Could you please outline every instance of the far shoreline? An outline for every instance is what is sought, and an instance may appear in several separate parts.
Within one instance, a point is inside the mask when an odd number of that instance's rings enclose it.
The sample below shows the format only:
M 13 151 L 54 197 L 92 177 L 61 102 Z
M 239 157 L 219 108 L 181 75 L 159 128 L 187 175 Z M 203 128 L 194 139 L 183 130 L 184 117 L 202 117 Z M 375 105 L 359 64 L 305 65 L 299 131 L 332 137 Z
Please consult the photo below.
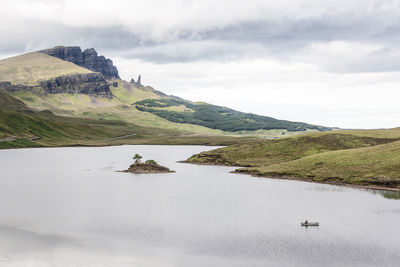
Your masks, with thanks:
M 248 175 L 257 178 L 269 179 L 284 180 L 291 180 L 311 183 L 322 184 L 334 185 L 339 186 L 356 188 L 363 189 L 378 190 L 383 191 L 400 192 L 400 188 L 385 187 L 381 186 L 371 185 L 361 185 L 344 183 L 339 181 L 316 181 L 311 179 L 289 176 L 272 176 L 260 175 L 249 172 L 243 171 L 239 171 L 235 170 L 230 173 Z
M 226 147 L 227 145 L 202 144 L 173 144 L 159 143 L 161 144 L 153 143 L 127 143 L 125 144 L 111 144 L 91 145 L 81 144 L 67 145 L 45 146 L 46 145 L 40 146 L 31 146 L 19 147 L 1 148 L 0 146 L 0 151 L 5 150 L 27 149 L 33 149 L 54 148 L 83 148 L 102 147 L 109 147 L 128 146 L 126 145 L 133 146 L 140 146 L 144 145 L 149 146 L 195 146 L 216 147 Z M 181 163 L 187 163 L 183 161 L 182 161 L 177 161 Z M 225 165 L 220 165 L 223 166 Z M 239 167 L 241 166 L 236 166 Z
M 378 190 L 383 191 L 400 192 L 400 188 L 396 188 L 380 186 L 372 185 L 365 185 L 349 184 L 338 181 L 317 181 L 310 179 L 298 177 L 288 176 L 281 176 L 261 175 L 246 171 L 238 171 L 239 169 L 235 170 L 230 173 L 248 175 L 255 178 L 273 179 L 282 180 L 292 180 L 320 184 L 324 184 L 340 186 L 356 188 L 363 189 Z M 249 167 L 247 166 L 228 165 L 226 164 L 202 163 L 183 161 L 177 161 L 180 163 L 184 163 L 197 165 L 216 166 L 242 168 Z

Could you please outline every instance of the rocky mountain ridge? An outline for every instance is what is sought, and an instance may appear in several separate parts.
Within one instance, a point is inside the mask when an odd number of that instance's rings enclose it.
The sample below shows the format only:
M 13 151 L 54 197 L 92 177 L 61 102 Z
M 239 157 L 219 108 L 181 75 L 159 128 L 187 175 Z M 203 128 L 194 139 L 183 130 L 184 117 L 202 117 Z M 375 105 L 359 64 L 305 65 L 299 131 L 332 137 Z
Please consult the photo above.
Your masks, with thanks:
M 79 46 L 59 46 L 52 48 L 38 51 L 38 52 L 59 58 L 60 59 L 71 62 L 77 65 L 88 69 L 95 72 L 98 72 L 103 75 L 106 79 L 110 79 L 115 78 L 120 79 L 117 68 L 113 64 L 112 60 L 104 57 L 105 56 L 99 56 L 94 48 L 90 48 L 83 51 L 81 49 Z
M 48 80 L 40 81 L 39 85 L 32 86 L 26 85 L 15 85 L 10 82 L 0 82 L 0 91 L 12 92 L 21 91 L 29 91 L 33 92 L 42 90 L 46 94 L 70 93 L 71 94 L 84 94 L 103 97 L 108 98 L 112 98 L 112 93 L 106 80 L 101 74 L 97 73 L 88 73 L 86 74 L 77 74 L 65 75 L 54 78 Z
M 112 93 L 107 82 L 101 74 L 97 73 L 89 73 L 87 74 L 80 74 L 66 75 L 54 78 L 40 83 L 40 86 L 44 89 L 45 93 L 54 94 L 61 93 L 80 94 L 84 94 L 104 97 L 108 98 L 112 98 Z

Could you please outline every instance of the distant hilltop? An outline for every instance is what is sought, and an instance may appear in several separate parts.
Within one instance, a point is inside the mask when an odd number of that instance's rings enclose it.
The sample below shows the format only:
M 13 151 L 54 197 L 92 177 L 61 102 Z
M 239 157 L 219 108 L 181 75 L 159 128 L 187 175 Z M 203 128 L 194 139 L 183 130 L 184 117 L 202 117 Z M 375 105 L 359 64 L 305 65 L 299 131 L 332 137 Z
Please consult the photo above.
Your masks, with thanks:
M 251 132 L 263 136 L 276 136 L 290 135 L 294 132 L 315 131 L 328 131 L 332 128 L 298 122 L 294 122 L 276 119 L 271 117 L 241 112 L 229 108 L 203 103 L 196 103 L 172 96 L 167 95 L 148 86 L 144 86 L 142 76 L 126 81 L 119 79 L 118 71 L 111 60 L 97 54 L 94 48 L 83 50 L 78 46 L 58 46 L 53 48 L 38 51 L 0 60 L 0 91 L 6 92 L 22 101 L 30 108 L 39 109 L 47 109 L 55 113 L 73 114 L 78 117 L 86 116 L 91 119 L 106 118 L 111 118 L 127 122 L 131 122 L 146 127 L 158 125 L 162 129 L 175 129 L 179 128 L 190 135 L 194 133 L 210 133 L 218 135 L 226 133 L 241 134 L 247 135 Z M 91 96 L 89 100 L 75 102 L 71 100 L 71 95 L 76 95 L 72 99 L 76 99 L 78 94 Z M 269 130 L 276 130 L 272 134 Z
M 110 79 L 115 78 L 120 79 L 117 67 L 113 65 L 112 60 L 98 55 L 94 48 L 87 49 L 82 52 L 81 48 L 78 46 L 58 46 L 53 48 L 37 51 L 63 60 L 71 62 L 77 65 L 85 68 L 95 72 L 101 73 L 106 79 Z
M 94 96 L 99 96 L 111 99 L 113 95 L 109 85 L 116 87 L 120 79 L 117 67 L 113 65 L 112 60 L 99 55 L 94 48 L 82 50 L 79 46 L 57 46 L 55 47 L 0 60 L 0 90 L 11 92 L 23 91 L 40 92 L 47 94 L 57 94 L 61 93 L 78 94 L 84 94 Z M 133 78 L 126 86 L 143 87 L 140 74 L 136 82 Z M 163 93 L 156 92 L 158 95 Z

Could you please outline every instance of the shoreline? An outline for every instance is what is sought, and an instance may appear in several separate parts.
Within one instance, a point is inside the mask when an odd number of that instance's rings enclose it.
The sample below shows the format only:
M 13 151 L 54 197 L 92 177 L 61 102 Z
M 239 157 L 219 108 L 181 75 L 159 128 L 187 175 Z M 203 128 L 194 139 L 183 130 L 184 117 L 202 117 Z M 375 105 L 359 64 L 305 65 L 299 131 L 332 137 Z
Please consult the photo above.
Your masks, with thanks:
M 34 146 L 16 147 L 4 148 L 0 148 L 0 151 L 3 150 L 28 149 L 53 148 L 82 148 L 89 147 L 87 148 L 94 147 L 106 147 L 123 146 L 130 145 L 134 146 L 138 145 L 157 146 L 196 146 L 217 147 L 224 147 L 225 145 L 202 144 L 180 144 L 152 143 L 125 143 L 121 144 L 106 144 L 92 145 L 82 144 L 64 145 L 48 146 L 44 145 Z M 194 163 L 182 161 L 178 161 L 177 162 L 183 163 L 187 163 L 196 164 Z M 203 164 L 206 165 L 213 165 L 211 164 Z M 219 165 L 222 166 L 229 166 L 227 165 Z M 241 166 L 236 166 L 239 167 Z
M 268 175 L 256 174 L 251 172 L 243 171 L 237 171 L 240 169 L 236 169 L 230 173 L 249 175 L 253 177 L 260 178 L 276 179 L 285 180 L 293 180 L 312 183 L 325 184 L 363 189 L 376 190 L 396 192 L 400 192 L 400 188 L 395 188 L 382 186 L 370 185 L 362 185 L 350 184 L 339 181 L 316 181 L 312 179 L 306 178 L 297 177 L 280 175 L 272 176 L 274 175 Z M 24 147 L 4 148 L 0 148 L 0 150 L 28 149 L 39 148 L 63 148 L 86 147 L 104 147 L 113 146 L 136 145 L 172 145 L 170 144 L 149 144 L 143 143 L 145 144 L 101 144 L 97 145 L 79 144 L 66 145 L 54 146 L 42 146 Z M 236 168 L 240 168 L 251 167 L 249 166 L 243 166 L 233 165 L 218 163 L 209 163 L 189 162 L 186 160 L 177 161 L 175 162 L 189 164 L 211 166 L 232 167 Z M 199 144 L 195 145 L 191 144 L 186 144 L 184 145 L 180 144 L 171 146 L 219 146 L 217 145 L 211 145 Z M 127 172 L 126 171 L 118 171 L 121 172 Z
M 362 189 L 377 190 L 383 191 L 400 192 L 400 188 L 396 188 L 380 186 L 372 185 L 360 185 L 344 183 L 336 180 L 337 181 L 317 181 L 310 179 L 297 177 L 289 176 L 273 176 L 269 175 L 269 176 L 251 173 L 252 172 L 240 171 L 235 170 L 230 173 L 249 175 L 256 178 L 272 179 L 283 180 L 292 180 L 304 182 L 333 185 L 340 186 L 356 188 Z
M 181 163 L 197 165 L 213 166 L 228 167 L 242 168 L 242 166 L 234 165 L 223 164 L 213 163 L 201 163 L 193 162 L 189 162 L 185 160 L 180 160 L 182 161 L 176 161 L 177 163 Z M 244 166 L 247 167 L 251 167 L 249 166 Z
M 240 169 L 233 170 L 231 173 L 247 175 L 257 178 L 273 179 L 286 180 L 293 180 L 297 181 L 313 183 L 322 184 L 326 184 L 340 186 L 356 188 L 374 190 L 387 191 L 396 192 L 400 192 L 400 188 L 396 188 L 380 186 L 372 185 L 360 185 L 344 183 L 338 180 L 334 181 L 316 181 L 312 179 L 306 178 L 297 177 L 289 176 L 283 176 L 276 175 L 278 176 L 256 174 L 251 172 L 243 171 L 237 171 Z M 184 161 L 178 161 L 178 162 L 198 165 L 219 166 L 230 167 L 243 168 L 248 166 L 226 165 L 222 164 L 206 163 L 200 163 Z

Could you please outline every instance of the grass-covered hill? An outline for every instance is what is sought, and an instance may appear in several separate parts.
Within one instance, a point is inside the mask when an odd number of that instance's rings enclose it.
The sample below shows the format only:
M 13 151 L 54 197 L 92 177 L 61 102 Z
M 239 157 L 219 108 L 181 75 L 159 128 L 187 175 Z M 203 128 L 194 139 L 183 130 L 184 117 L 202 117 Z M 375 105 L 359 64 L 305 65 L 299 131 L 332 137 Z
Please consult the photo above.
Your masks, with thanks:
M 336 132 L 326 134 L 313 134 L 297 136 L 292 138 L 286 138 L 262 141 L 240 145 L 233 145 L 229 147 L 219 149 L 201 153 L 192 157 L 188 161 L 203 163 L 210 163 L 225 164 L 241 166 L 253 166 L 270 165 L 295 160 L 306 156 L 331 151 L 356 148 L 373 146 L 392 142 L 398 140 L 398 138 L 383 138 L 358 136 Z
M 314 181 L 323 181 L 335 183 L 335 182 L 351 184 L 371 185 L 396 188 L 400 188 L 400 141 L 375 146 L 344 150 L 325 152 L 303 157 L 297 160 L 260 167 L 243 169 L 242 171 L 258 175 L 267 176 L 283 176 L 296 177 Z
M 216 164 L 248 167 L 239 169 L 236 171 L 267 177 L 280 177 L 293 178 L 311 181 L 344 184 L 371 185 L 396 188 L 400 188 L 400 128 L 384 130 L 366 130 L 338 131 L 326 133 L 317 133 L 280 139 L 255 142 L 247 144 L 240 144 L 201 153 L 193 156 L 186 161 L 203 164 Z
M 172 122 L 185 123 L 200 125 L 210 128 L 230 132 L 263 130 L 280 129 L 284 129 L 288 131 L 305 131 L 309 129 L 322 131 L 331 130 L 330 128 L 324 127 L 298 122 L 292 122 L 283 120 L 279 120 L 269 117 L 248 113 L 239 112 L 225 107 L 201 103 L 194 103 L 180 99 L 175 98 L 171 99 L 148 99 L 136 102 L 136 108 L 142 111 L 149 112 Z
M 141 111 L 135 108 L 134 103 L 144 99 L 160 99 L 167 96 L 159 93 L 150 87 L 142 86 L 138 87 L 122 80 L 115 79 L 110 81 L 110 89 L 113 96 L 111 99 L 83 94 L 70 94 L 66 93 L 56 94 L 47 94 L 25 91 L 10 92 L 12 96 L 24 102 L 30 108 L 36 110 L 50 110 L 57 115 L 64 116 L 97 120 L 118 120 L 144 127 L 157 128 L 161 130 L 169 130 L 177 132 L 177 135 L 205 135 L 212 136 L 231 135 L 228 133 L 224 133 L 223 131 L 211 129 L 203 126 L 180 123 L 174 123 L 150 113 Z
M 67 116 L 60 116 L 55 114 L 49 110 L 43 110 L 39 111 L 30 109 L 21 101 L 4 92 L 0 92 L 0 148 L 30 147 L 49 146 L 69 146 L 73 145 L 88 146 L 130 144 L 192 144 L 215 145 L 226 145 L 243 142 L 248 142 L 253 140 L 253 138 L 240 138 L 225 136 L 185 135 L 173 130 L 148 127 L 144 127 L 118 120 L 106 120 L 83 118 Z
M 0 92 L 0 148 L 22 147 L 29 146 L 40 146 L 53 143 L 55 144 L 66 145 L 78 144 L 82 141 L 99 140 L 108 138 L 125 133 L 131 133 L 134 127 L 130 127 L 126 123 L 113 121 L 106 122 L 84 119 L 56 116 L 50 110 L 37 111 L 31 110 L 21 101 L 3 92 Z
M 181 136 L 224 136 L 235 137 L 249 136 L 278 137 L 298 134 L 307 131 L 317 131 L 330 130 L 328 128 L 301 123 L 279 120 L 268 117 L 238 112 L 227 108 L 206 104 L 195 103 L 183 100 L 176 97 L 168 96 L 148 86 L 124 81 L 115 77 L 107 78 L 100 72 L 96 72 L 77 65 L 72 62 L 81 62 L 86 52 L 80 53 L 71 53 L 81 49 L 77 47 L 56 47 L 51 55 L 35 52 L 0 60 L 0 90 L 4 90 L 13 97 L 20 100 L 30 109 L 36 112 L 48 110 L 60 117 L 69 117 L 105 121 L 120 121 L 146 128 L 157 128 L 161 132 L 165 130 L 172 131 Z M 99 58 L 94 49 L 88 49 L 94 59 Z M 15 88 L 9 89 L 9 82 Z M 101 90 L 96 90 L 96 86 L 101 86 Z M 91 82 L 96 77 L 95 81 Z
M 0 81 L 7 81 L 13 84 L 32 85 L 38 85 L 38 81 L 42 80 L 46 80 L 64 75 L 74 74 L 91 73 L 92 71 L 78 66 L 70 62 L 61 60 L 57 58 L 40 53 L 34 52 L 0 60 Z

